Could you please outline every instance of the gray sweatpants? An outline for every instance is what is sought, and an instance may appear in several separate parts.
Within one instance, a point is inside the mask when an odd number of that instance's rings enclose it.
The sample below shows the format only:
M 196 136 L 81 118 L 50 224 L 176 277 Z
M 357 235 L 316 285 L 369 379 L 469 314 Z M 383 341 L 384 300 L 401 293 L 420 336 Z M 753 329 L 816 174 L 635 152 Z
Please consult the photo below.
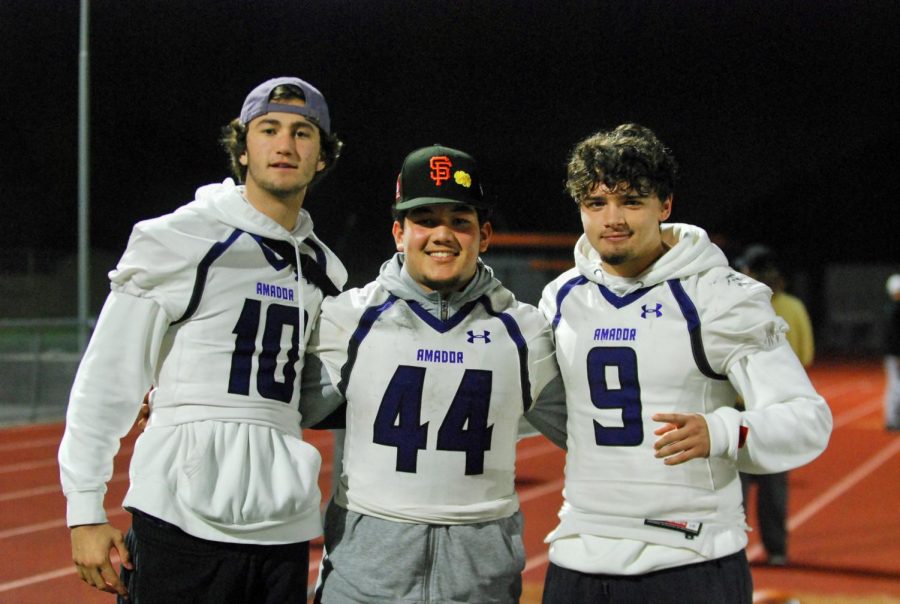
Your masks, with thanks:
M 425 604 L 504 604 L 517 603 L 521 594 L 521 574 L 525 565 L 525 553 L 522 539 L 523 521 L 520 511 L 507 518 L 484 523 L 457 525 L 434 525 L 397 522 L 359 514 L 340 507 L 332 501 L 328 507 L 325 520 L 325 554 L 316 591 L 316 603 L 328 604 L 420 603 Z

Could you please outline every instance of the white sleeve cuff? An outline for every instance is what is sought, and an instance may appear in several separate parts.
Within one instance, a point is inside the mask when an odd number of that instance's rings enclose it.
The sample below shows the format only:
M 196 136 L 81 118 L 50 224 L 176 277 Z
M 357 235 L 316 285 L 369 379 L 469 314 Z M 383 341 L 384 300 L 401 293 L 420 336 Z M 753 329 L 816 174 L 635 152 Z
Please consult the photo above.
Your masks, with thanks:
M 105 491 L 78 491 L 67 493 L 67 526 L 71 527 L 88 524 L 99 524 L 107 522 L 107 517 L 103 505 Z
M 716 410 L 712 413 L 703 415 L 707 422 L 710 438 L 710 457 L 720 457 L 736 461 L 737 457 L 740 434 L 741 416 L 740 412 L 732 408 L 724 407 Z

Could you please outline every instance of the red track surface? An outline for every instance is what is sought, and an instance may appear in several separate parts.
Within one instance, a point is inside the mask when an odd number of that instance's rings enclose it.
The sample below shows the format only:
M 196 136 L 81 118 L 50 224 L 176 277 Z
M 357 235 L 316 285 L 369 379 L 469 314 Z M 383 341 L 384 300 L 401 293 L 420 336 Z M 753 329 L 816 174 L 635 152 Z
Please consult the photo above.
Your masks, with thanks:
M 800 601 L 852 602 L 866 598 L 874 602 L 900 602 L 900 434 L 883 431 L 881 404 L 884 380 L 878 363 L 822 364 L 810 371 L 815 385 L 831 404 L 836 427 L 829 447 L 817 461 L 790 474 L 790 567 L 774 568 L 753 564 L 754 583 L 759 593 L 776 591 L 801 597 Z M 66 504 L 59 487 L 56 452 L 63 428 L 61 423 L 0 429 L 0 574 L 0 603 L 33 604 L 58 601 L 111 604 L 114 598 L 81 584 L 72 567 L 64 518 Z M 528 554 L 525 601 L 536 601 L 548 562 L 543 537 L 553 528 L 560 503 L 564 454 L 542 438 L 532 438 L 519 444 L 518 485 L 526 520 L 526 550 Z M 118 508 L 126 487 L 128 462 L 134 435 L 125 438 L 106 500 L 112 522 L 124 530 L 130 517 Z M 321 450 L 325 461 L 319 483 L 324 493 L 330 490 L 331 436 L 327 433 L 311 432 L 306 437 Z M 752 564 L 763 557 L 756 534 L 751 532 L 748 554 Z M 311 555 L 311 583 L 322 551 L 317 543 Z M 754 525 L 754 510 L 751 504 L 749 524 Z

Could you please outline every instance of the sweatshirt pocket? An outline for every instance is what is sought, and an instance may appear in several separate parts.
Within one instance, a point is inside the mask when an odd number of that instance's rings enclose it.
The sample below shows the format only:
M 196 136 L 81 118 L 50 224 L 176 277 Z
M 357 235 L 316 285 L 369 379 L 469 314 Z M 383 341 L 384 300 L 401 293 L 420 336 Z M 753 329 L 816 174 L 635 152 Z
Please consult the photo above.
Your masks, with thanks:
M 319 508 L 320 496 L 317 481 L 321 458 L 314 448 L 300 439 L 267 427 L 247 424 L 216 422 L 202 422 L 195 425 L 196 437 L 178 469 L 175 495 L 184 506 L 213 525 L 258 527 L 279 524 Z

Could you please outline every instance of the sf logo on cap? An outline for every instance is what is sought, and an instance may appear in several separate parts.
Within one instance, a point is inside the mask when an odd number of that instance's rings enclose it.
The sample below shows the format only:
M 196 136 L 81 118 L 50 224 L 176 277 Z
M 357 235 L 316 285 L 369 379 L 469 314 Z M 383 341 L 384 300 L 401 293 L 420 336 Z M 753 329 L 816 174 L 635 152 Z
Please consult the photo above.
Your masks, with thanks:
M 436 186 L 441 186 L 442 182 L 448 180 L 450 177 L 450 169 L 452 166 L 450 159 L 446 156 L 434 156 L 429 160 L 430 174 L 430 178 L 434 181 Z

